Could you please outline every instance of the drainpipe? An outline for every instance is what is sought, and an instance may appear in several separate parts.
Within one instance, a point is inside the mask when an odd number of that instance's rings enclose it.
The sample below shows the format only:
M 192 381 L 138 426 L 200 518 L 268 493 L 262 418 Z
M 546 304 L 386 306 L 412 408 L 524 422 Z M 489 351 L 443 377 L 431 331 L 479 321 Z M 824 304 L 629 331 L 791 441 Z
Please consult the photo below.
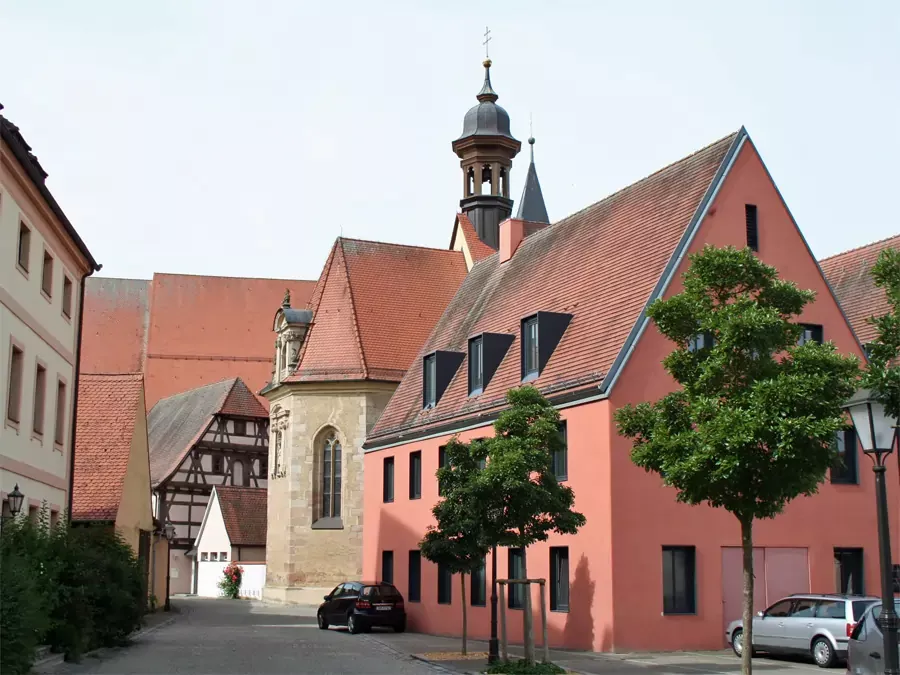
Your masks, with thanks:
M 102 270 L 102 265 L 95 263 L 95 267 L 91 269 L 81 277 L 79 303 L 78 308 L 79 312 L 76 333 L 74 378 L 70 446 L 67 515 L 67 520 L 71 525 L 73 501 L 75 448 L 77 429 L 78 382 L 80 373 L 82 333 L 84 312 L 85 280 L 95 272 Z

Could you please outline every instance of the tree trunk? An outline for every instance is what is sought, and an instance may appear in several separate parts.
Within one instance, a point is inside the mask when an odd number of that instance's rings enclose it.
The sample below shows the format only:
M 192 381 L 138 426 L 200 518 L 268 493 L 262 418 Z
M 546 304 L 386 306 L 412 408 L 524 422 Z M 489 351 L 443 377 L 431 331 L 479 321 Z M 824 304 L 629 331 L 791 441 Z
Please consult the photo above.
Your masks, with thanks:
M 741 527 L 743 558 L 743 611 L 742 660 L 741 675 L 752 675 L 752 665 L 753 643 L 752 638 L 754 611 L 754 582 L 753 559 L 752 518 L 740 519 Z
M 534 645 L 533 622 L 530 584 L 524 584 L 519 586 L 523 589 L 523 624 L 524 654 L 525 660 L 529 663 L 533 663 L 535 659 L 534 656 L 535 649 Z M 522 565 L 522 579 L 528 579 L 526 554 L 527 548 L 523 546 Z
M 465 581 L 466 575 L 465 573 L 460 573 L 461 581 L 460 588 L 461 586 L 462 612 L 462 647 L 461 652 L 463 656 L 467 655 L 467 618 Z

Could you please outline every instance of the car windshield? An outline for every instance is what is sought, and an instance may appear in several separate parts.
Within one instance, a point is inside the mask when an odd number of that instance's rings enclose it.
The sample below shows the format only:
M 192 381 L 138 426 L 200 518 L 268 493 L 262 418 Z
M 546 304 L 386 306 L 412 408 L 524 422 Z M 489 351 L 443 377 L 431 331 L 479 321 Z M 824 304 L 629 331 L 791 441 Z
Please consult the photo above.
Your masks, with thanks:
M 852 608 L 854 620 L 858 621 L 868 607 L 872 605 L 876 601 L 872 600 L 857 600 L 852 602 Z

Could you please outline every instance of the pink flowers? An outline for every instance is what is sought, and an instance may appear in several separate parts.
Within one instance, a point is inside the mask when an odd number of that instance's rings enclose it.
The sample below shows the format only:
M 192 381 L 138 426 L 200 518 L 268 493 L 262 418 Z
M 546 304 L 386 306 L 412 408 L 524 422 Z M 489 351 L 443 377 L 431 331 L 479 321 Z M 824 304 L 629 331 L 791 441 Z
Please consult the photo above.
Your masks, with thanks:
M 240 588 L 244 569 L 233 562 L 230 562 L 223 571 L 223 577 L 219 583 L 219 587 L 225 596 L 236 600 L 240 595 Z

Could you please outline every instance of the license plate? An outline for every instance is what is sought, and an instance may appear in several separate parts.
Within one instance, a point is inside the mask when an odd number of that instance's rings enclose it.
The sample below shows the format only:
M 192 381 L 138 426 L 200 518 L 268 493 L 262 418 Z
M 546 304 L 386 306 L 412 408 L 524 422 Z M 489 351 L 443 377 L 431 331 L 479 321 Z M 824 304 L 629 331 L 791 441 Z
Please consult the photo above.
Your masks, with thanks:
M 392 609 L 392 607 L 390 606 L 377 606 L 376 609 L 378 611 L 388 611 Z

